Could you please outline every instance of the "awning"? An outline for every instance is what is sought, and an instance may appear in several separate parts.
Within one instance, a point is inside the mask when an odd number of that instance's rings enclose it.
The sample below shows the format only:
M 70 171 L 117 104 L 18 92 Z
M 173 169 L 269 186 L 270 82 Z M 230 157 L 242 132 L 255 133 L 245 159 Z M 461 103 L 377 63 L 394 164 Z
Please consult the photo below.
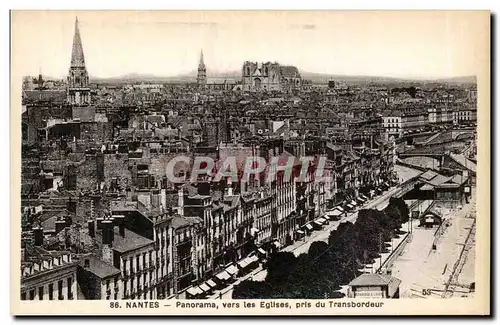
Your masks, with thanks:
M 368 199 L 368 197 L 362 194 L 359 196 L 362 197 L 366 202 Z
M 193 296 L 199 295 L 200 294 L 204 292 L 197 286 L 193 287 L 187 289 L 187 293 Z
M 209 286 L 205 283 L 201 284 L 199 287 L 202 291 L 207 292 L 209 292 L 211 290 Z
M 297 233 L 298 234 L 302 235 L 306 233 L 305 232 L 301 230 L 298 230 Z
M 255 255 L 251 255 L 253 256 L 248 257 L 248 260 L 249 264 L 256 262 L 259 260 L 257 256 Z
M 360 196 L 357 198 L 358 201 L 362 203 L 366 202 L 366 199 Z
M 231 277 L 228 272 L 224 271 L 216 275 L 216 279 L 217 278 L 220 280 L 226 280 L 230 278 Z
M 278 241 L 274 241 L 273 243 L 275 247 L 279 249 L 281 246 L 281 245 Z
M 324 223 L 317 220 L 315 220 L 314 223 L 320 226 L 324 225 L 322 224 Z
M 347 204 L 347 208 L 351 209 L 355 207 L 351 204 Z
M 266 255 L 266 251 L 261 248 L 260 247 L 257 251 L 261 254 Z
M 352 200 L 351 203 L 351 205 L 356 206 L 357 204 L 355 200 Z
M 337 209 L 334 209 L 334 210 L 327 212 L 328 216 L 332 216 L 334 217 L 339 216 L 343 214 L 343 212 Z
M 210 288 L 215 288 L 217 286 L 215 282 L 214 281 L 210 279 L 211 280 L 209 280 L 206 282 L 208 286 L 212 287 Z
M 341 206 L 338 206 L 334 208 L 338 210 L 340 210 L 338 211 L 344 212 L 344 210 Z
M 246 257 L 245 259 L 238 261 L 237 264 L 240 268 L 244 268 L 248 266 L 248 260 Z
M 427 184 L 423 185 L 420 189 L 420 190 L 425 191 L 429 191 L 434 189 L 434 187 L 433 186 L 429 184 Z
M 389 183 L 387 182 L 385 182 L 384 185 L 388 187 L 390 187 Z
M 229 267 L 224 270 L 230 275 L 235 275 L 238 271 L 238 270 L 235 265 L 230 265 Z
M 317 219 L 323 223 L 325 223 L 327 221 L 324 217 L 321 217 Z
M 306 226 L 305 226 L 308 230 L 312 230 L 313 228 L 311 224 L 306 224 Z
M 328 221 L 330 221 L 330 216 L 326 215 L 324 215 L 323 218 Z

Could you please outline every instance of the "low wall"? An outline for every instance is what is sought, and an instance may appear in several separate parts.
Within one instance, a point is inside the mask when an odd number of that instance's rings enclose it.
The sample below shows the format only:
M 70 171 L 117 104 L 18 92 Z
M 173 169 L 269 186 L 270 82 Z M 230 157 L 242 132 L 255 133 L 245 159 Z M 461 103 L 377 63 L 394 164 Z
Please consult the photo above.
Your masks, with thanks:
M 410 239 L 411 233 L 406 233 L 404 238 L 403 239 L 399 244 L 391 253 L 377 270 L 377 273 L 381 273 L 382 270 L 386 270 L 390 268 L 396 259 L 401 255 L 403 251 Z

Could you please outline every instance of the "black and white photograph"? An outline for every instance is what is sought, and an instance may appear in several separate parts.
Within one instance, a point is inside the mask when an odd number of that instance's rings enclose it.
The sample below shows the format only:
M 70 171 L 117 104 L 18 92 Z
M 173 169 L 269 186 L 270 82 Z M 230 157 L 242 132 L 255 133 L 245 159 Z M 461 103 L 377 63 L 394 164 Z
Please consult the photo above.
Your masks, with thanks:
M 11 112 L 19 129 L 19 163 L 18 206 L 12 210 L 12 249 L 19 257 L 11 261 L 16 269 L 14 301 L 22 303 L 18 311 L 41 302 L 97 301 L 109 312 L 132 309 L 139 312 L 169 307 L 185 314 L 208 308 L 223 314 L 232 308 L 243 314 L 254 308 L 286 314 L 300 314 L 313 307 L 334 315 L 336 307 L 381 307 L 391 301 L 412 300 L 407 305 L 432 300 L 435 309 L 444 301 L 456 298 L 463 302 L 489 298 L 489 265 L 489 252 L 489 122 L 489 91 L 489 12 L 291 11 L 180 12 L 142 11 L 39 11 L 11 11 L 11 66 L 15 75 Z

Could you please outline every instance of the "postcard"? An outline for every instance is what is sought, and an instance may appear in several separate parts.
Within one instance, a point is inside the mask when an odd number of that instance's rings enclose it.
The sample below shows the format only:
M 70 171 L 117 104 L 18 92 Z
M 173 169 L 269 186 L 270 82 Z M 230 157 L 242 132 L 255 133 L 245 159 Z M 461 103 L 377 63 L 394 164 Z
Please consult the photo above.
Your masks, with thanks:
M 12 315 L 297 315 L 490 315 L 490 12 L 481 11 L 44 11 L 11 11 L 11 311 Z

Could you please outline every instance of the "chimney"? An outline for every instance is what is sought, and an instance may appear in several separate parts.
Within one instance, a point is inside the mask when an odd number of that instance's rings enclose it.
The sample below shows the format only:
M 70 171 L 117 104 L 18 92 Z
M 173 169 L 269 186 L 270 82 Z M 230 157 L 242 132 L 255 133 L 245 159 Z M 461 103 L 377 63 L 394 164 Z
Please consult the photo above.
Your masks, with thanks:
M 113 238 L 114 234 L 113 229 L 113 222 L 110 220 L 103 220 L 101 224 L 102 228 L 102 242 L 104 246 L 109 245 L 107 246 L 112 246 Z
M 151 192 L 151 204 L 152 208 L 159 208 L 160 206 L 160 194 L 158 189 L 153 189 Z
M 210 194 L 210 183 L 208 182 L 200 182 L 198 185 L 198 194 L 200 195 L 209 196 Z
M 122 237 L 125 237 L 125 216 L 123 215 L 115 215 L 114 218 L 114 225 L 118 227 L 119 231 L 119 235 Z
M 227 196 L 232 196 L 233 194 L 232 184 L 232 180 L 230 176 L 227 180 Z
M 62 218 L 58 218 L 56 222 L 55 223 L 55 229 L 56 233 L 58 233 L 62 231 L 66 226 L 66 221 Z
M 93 220 L 88 220 L 88 232 L 90 237 L 93 238 L 95 237 L 95 221 Z
M 184 202 L 183 197 L 184 195 L 182 187 L 179 187 L 178 194 L 178 211 L 179 215 L 183 216 L 184 214 Z
M 43 232 L 43 228 L 39 227 L 35 227 L 33 228 L 34 242 L 35 246 L 43 246 L 44 237 Z
M 160 191 L 160 206 L 164 208 L 167 206 L 166 201 L 166 190 L 163 186 Z
M 85 259 L 84 262 L 84 267 L 85 269 L 89 269 L 90 267 L 90 261 L 89 259 Z
M 104 218 L 100 217 L 96 219 L 97 227 L 98 230 L 103 229 L 102 227 L 102 223 L 104 220 Z
M 102 251 L 102 260 L 107 263 L 111 265 L 113 265 L 113 250 L 110 245 L 103 245 L 102 248 L 101 253 Z

